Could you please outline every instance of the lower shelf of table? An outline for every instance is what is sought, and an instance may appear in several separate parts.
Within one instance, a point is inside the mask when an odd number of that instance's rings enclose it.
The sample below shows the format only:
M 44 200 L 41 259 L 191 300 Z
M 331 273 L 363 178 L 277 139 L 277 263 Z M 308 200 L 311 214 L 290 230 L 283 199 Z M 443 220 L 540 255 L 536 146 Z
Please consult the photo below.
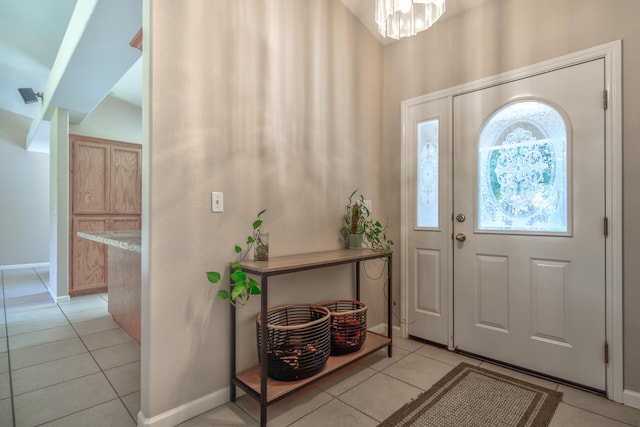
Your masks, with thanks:
M 390 345 L 391 341 L 388 337 L 368 331 L 366 339 L 362 347 L 359 351 L 343 355 L 335 356 L 331 356 L 328 360 L 323 370 L 317 375 L 302 380 L 292 381 L 278 381 L 267 377 L 267 400 L 270 402 L 277 400 L 287 395 L 292 392 L 336 371 L 341 368 L 363 357 Z M 260 386 L 261 373 L 260 366 L 258 365 L 241 372 L 236 375 L 237 380 L 254 390 L 259 395 L 261 391 Z

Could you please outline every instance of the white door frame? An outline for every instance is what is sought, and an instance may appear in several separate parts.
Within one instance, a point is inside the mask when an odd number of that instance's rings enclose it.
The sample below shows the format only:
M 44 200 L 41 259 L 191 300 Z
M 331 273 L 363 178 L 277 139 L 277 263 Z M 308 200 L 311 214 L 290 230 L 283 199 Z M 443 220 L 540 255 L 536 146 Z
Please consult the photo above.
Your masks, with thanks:
M 407 193 L 409 175 L 407 171 L 414 158 L 406 131 L 408 112 L 409 107 L 444 98 L 448 98 L 448 113 L 452 115 L 453 97 L 474 91 L 600 58 L 605 58 L 605 85 L 608 95 L 608 107 L 605 112 L 605 144 L 606 192 L 605 209 L 609 216 L 609 233 L 606 242 L 606 289 L 606 339 L 609 345 L 609 362 L 607 366 L 606 379 L 608 399 L 623 403 L 623 355 L 622 264 L 622 64 L 622 42 L 618 40 L 613 42 L 594 47 L 553 59 L 433 93 L 406 100 L 401 103 L 401 258 L 401 319 L 407 319 L 409 312 L 408 289 L 408 235 L 413 219 L 409 195 Z M 447 286 L 449 306 L 449 346 L 452 350 L 453 338 L 453 282 L 450 276 Z M 453 121 L 449 119 L 449 146 L 452 147 L 453 129 Z M 406 323 L 401 323 L 401 336 L 408 337 L 408 327 Z M 452 268 L 453 242 L 448 249 L 449 268 Z M 449 171 L 453 171 L 450 163 Z

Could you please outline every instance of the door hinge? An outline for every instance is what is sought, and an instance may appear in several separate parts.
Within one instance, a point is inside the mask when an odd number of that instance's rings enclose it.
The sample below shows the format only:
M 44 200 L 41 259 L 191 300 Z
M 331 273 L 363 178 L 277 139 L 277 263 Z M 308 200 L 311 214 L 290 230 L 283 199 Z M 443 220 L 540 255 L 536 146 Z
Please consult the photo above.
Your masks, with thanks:
M 603 226 L 604 224 L 604 236 L 607 237 L 608 237 L 608 217 L 604 217 Z
M 606 111 L 608 108 L 608 92 L 609 91 L 605 90 L 603 92 L 603 107 Z
M 608 344 L 606 341 L 604 344 L 604 360 L 605 364 L 608 364 L 609 362 L 609 349 Z

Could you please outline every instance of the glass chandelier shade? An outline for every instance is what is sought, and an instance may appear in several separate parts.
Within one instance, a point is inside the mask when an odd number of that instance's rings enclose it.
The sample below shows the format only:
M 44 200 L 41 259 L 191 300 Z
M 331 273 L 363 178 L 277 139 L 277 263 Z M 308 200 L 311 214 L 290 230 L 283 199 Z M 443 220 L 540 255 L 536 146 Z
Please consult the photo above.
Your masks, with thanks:
M 375 14 L 379 33 L 384 37 L 389 37 L 395 39 L 412 36 L 419 32 L 427 29 L 439 19 L 445 11 L 445 0 L 376 0 L 376 9 Z

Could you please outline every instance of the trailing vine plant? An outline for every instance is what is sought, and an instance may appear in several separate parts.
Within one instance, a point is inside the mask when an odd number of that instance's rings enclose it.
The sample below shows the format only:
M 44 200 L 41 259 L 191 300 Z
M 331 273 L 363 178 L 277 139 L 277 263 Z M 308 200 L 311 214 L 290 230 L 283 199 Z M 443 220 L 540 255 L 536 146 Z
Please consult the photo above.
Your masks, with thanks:
M 349 234 L 362 234 L 365 246 L 372 250 L 383 252 L 389 251 L 393 245 L 393 241 L 387 237 L 388 223 L 383 226 L 380 221 L 372 219 L 370 209 L 366 206 L 364 195 L 356 195 L 359 190 L 355 189 L 348 198 L 348 203 L 346 206 L 346 212 L 344 218 L 344 224 L 340 231 L 346 242 L 348 242 Z
M 230 278 L 232 282 L 230 291 L 223 289 L 218 290 L 218 295 L 221 299 L 228 300 L 233 306 L 238 307 L 244 306 L 249 300 L 251 295 L 257 295 L 261 294 L 259 283 L 254 279 L 246 274 L 242 269 L 241 264 L 245 259 L 254 245 L 258 241 L 260 234 L 260 230 L 263 223 L 261 216 L 268 210 L 264 209 L 258 213 L 252 224 L 252 233 L 247 237 L 245 251 L 238 245 L 235 245 L 234 250 L 236 254 L 241 254 L 240 258 L 230 265 Z M 216 271 L 206 272 L 209 282 L 214 284 L 218 283 L 222 277 L 221 273 Z

